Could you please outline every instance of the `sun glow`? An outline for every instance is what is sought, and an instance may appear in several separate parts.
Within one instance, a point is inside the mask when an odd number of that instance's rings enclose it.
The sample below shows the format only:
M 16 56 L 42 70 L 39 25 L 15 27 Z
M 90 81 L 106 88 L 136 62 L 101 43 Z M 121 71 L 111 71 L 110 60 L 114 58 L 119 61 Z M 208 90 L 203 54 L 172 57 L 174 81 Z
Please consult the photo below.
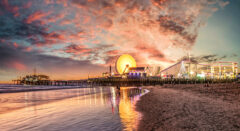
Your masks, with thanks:
M 118 59 L 116 63 L 116 69 L 119 74 L 123 74 L 125 70 L 126 73 L 126 67 L 136 67 L 136 62 L 134 58 L 130 55 L 126 54 L 122 55 L 118 58 Z

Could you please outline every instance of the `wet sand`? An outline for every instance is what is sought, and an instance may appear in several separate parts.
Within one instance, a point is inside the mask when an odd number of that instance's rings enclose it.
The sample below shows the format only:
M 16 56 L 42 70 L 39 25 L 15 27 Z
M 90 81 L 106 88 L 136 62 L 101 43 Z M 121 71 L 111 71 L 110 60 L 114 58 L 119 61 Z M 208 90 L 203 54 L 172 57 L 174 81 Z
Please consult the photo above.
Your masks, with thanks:
M 137 104 L 137 110 L 143 114 L 142 120 L 140 122 L 138 129 L 143 131 L 156 130 L 240 130 L 240 84 L 233 84 L 215 84 L 206 86 L 202 84 L 184 85 L 167 85 L 161 86 L 149 87 L 150 92 L 147 94 L 141 97 L 140 101 Z

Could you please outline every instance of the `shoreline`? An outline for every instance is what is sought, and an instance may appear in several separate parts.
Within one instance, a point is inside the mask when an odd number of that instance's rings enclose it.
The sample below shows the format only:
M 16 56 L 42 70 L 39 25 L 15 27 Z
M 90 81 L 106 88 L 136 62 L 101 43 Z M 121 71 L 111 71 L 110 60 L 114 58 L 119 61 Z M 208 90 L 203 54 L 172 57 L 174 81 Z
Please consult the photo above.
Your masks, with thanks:
M 190 85 L 170 85 L 147 87 L 150 92 L 141 97 L 141 99 L 137 102 L 136 106 L 136 110 L 142 114 L 142 118 L 139 123 L 138 130 L 199 130 L 240 130 L 240 84 L 210 84 L 208 88 L 203 84 L 192 84 Z

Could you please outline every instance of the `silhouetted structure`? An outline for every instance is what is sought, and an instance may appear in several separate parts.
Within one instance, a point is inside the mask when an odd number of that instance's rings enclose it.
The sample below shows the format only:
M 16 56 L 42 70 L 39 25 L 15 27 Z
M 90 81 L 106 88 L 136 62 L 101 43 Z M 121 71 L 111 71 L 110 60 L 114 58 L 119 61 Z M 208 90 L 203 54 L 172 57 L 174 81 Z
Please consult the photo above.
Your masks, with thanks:
M 13 80 L 14 84 L 20 84 L 25 85 L 23 84 L 28 85 L 49 85 L 50 81 L 50 80 L 49 76 L 45 75 L 36 75 L 36 73 L 32 74 L 34 75 L 27 75 L 19 79 L 15 80 Z

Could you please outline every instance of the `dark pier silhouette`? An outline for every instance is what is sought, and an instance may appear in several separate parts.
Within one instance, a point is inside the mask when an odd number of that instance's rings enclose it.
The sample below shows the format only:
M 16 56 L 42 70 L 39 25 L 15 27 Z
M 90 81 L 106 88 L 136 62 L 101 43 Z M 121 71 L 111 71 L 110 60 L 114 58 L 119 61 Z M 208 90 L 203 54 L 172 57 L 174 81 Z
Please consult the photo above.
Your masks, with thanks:
M 39 85 L 54 86 L 82 86 L 88 84 L 88 80 L 86 79 L 82 80 L 49 80 L 33 81 L 25 81 L 17 80 L 13 80 L 13 83 L 16 85 Z
M 225 83 L 230 83 L 235 82 L 238 80 L 236 79 L 170 79 L 152 78 L 132 79 L 120 78 L 115 79 L 113 78 L 109 78 L 101 79 L 97 78 L 95 79 L 90 79 L 88 80 L 88 84 L 92 85 L 101 86 L 122 86 L 151 86 L 167 84 L 206 84 Z
M 38 85 L 58 86 L 114 86 L 118 87 L 125 86 L 151 86 L 167 84 L 204 84 L 209 85 L 207 84 L 224 83 L 230 83 L 239 81 L 236 79 L 161 79 L 160 77 L 158 78 L 138 78 L 134 79 L 126 78 L 94 78 L 79 80 L 50 80 L 34 82 L 27 82 L 23 83 L 19 80 L 13 80 L 14 84 Z

